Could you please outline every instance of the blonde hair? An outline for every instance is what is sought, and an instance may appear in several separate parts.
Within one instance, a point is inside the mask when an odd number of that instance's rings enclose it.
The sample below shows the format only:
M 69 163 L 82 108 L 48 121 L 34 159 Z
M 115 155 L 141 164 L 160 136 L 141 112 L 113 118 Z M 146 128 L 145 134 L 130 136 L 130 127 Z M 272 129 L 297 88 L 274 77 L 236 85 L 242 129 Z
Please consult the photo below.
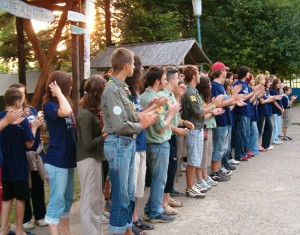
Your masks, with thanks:
M 261 84 L 261 83 L 264 79 L 266 82 L 266 78 L 267 76 L 263 74 L 258 74 L 255 78 L 255 85 Z
M 111 58 L 110 58 L 112 66 L 113 72 L 111 73 L 117 73 L 121 71 L 127 63 L 132 63 L 130 62 L 134 61 L 134 54 L 131 50 L 124 48 L 118 48 L 111 54 Z

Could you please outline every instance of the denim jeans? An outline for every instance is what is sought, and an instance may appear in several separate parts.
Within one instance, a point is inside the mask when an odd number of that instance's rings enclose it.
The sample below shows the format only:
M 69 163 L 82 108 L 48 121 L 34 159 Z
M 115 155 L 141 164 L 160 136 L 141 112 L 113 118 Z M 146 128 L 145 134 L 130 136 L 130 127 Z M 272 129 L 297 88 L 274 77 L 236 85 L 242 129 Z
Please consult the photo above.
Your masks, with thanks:
M 236 160 L 240 160 L 243 157 L 247 156 L 246 150 L 247 152 L 247 146 L 249 141 L 250 131 L 250 117 L 244 116 L 235 116 L 235 156 Z
M 151 171 L 151 183 L 150 194 L 147 202 L 144 209 L 144 212 L 149 215 L 150 218 L 154 218 L 164 213 L 162 206 L 162 201 L 164 192 L 164 188 L 166 184 L 170 148 L 168 141 L 160 144 L 147 144 L 147 158 L 149 158 L 150 167 Z
M 262 137 L 262 147 L 266 149 L 270 147 L 270 144 L 272 136 L 273 128 L 271 118 L 271 116 L 265 116 L 265 121 Z
M 49 177 L 50 195 L 49 201 L 46 213 L 45 219 L 46 223 L 58 225 L 61 218 L 68 217 L 72 205 L 74 193 L 74 168 L 66 169 L 68 168 L 61 168 L 48 164 L 44 164 L 45 169 Z
M 226 125 L 228 126 L 217 127 L 213 129 L 213 143 L 214 145 L 212 155 L 212 161 L 218 162 L 219 161 L 224 157 L 227 152 L 229 144 L 230 144 L 229 137 L 231 130 L 231 125 Z
M 273 134 L 273 138 L 272 142 L 274 143 L 279 142 L 279 136 L 281 129 L 281 116 L 280 116 L 277 114 L 273 114 L 274 119 Z
M 250 132 L 250 136 L 248 144 L 248 148 L 246 148 L 256 155 L 259 153 L 258 140 L 259 135 L 257 126 L 257 122 L 255 121 L 251 121 Z
M 174 182 L 177 170 L 177 137 L 176 135 L 172 135 L 170 140 L 169 141 L 170 149 L 169 160 L 167 176 L 167 179 L 164 191 L 166 193 L 171 193 L 174 188 Z
M 228 161 L 229 160 L 231 159 L 231 151 L 232 147 L 231 147 L 232 131 L 232 126 L 230 125 L 227 126 L 228 130 L 228 133 L 227 148 L 225 153 L 222 159 L 222 164 L 224 167 L 228 167 L 229 166 Z
M 132 215 L 135 205 L 135 184 L 134 175 L 135 159 L 136 143 L 135 139 L 129 137 L 116 135 L 114 134 L 109 134 L 106 139 L 104 143 L 104 150 L 105 156 L 108 161 L 109 165 L 109 174 L 111 182 L 112 188 L 112 193 L 109 230 L 110 232 L 116 234 L 124 234 L 126 230 L 132 228 Z

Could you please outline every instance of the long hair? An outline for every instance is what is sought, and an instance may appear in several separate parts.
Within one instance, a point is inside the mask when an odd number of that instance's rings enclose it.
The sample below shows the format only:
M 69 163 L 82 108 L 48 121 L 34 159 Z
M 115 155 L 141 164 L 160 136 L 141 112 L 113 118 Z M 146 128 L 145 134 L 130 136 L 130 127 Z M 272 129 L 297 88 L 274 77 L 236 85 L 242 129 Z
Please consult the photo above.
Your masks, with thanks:
M 46 84 L 45 90 L 45 94 L 43 98 L 43 104 L 49 100 L 54 101 L 57 103 L 58 103 L 57 97 L 54 97 L 49 87 L 49 84 L 56 81 L 57 85 L 59 86 L 61 90 L 63 95 L 68 99 L 70 100 L 70 93 L 72 86 L 73 81 L 71 75 L 63 71 L 59 70 L 57 70 L 52 73 Z
M 23 108 L 29 108 L 30 106 L 29 102 L 27 101 L 26 92 L 26 86 L 24 84 L 20 83 L 15 83 L 17 84 L 13 84 L 9 86 L 9 88 L 13 88 L 13 87 L 18 89 L 20 88 L 24 88 L 25 93 L 24 94 L 24 100 L 23 105 L 22 103 Z
M 135 66 L 133 74 L 131 77 L 127 77 L 125 80 L 126 83 L 129 87 L 129 89 L 131 93 L 134 97 L 137 97 L 138 91 L 141 85 L 142 79 L 142 63 L 140 58 L 138 55 L 134 55 L 134 66 Z
M 196 88 L 204 101 L 207 104 L 211 103 L 212 100 L 211 95 L 212 97 L 211 93 L 210 80 L 208 76 L 201 76 L 200 79 L 200 83 L 196 85 Z
M 271 88 L 272 89 L 277 90 L 275 91 L 279 92 L 279 88 L 277 88 L 278 83 L 282 81 L 278 78 L 275 78 L 273 81 Z
M 106 85 L 106 80 L 102 77 L 99 75 L 93 75 L 86 80 L 84 88 L 85 93 L 79 103 L 79 107 L 80 107 L 84 108 L 97 115 L 100 110 L 101 100 L 102 95 L 105 87 Z

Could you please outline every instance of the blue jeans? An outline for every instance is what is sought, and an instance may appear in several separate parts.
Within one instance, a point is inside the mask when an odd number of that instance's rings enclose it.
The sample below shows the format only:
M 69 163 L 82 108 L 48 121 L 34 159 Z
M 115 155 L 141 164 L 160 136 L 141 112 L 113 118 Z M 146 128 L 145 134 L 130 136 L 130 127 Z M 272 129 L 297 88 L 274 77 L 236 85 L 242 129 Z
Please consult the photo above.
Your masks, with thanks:
M 240 160 L 243 157 L 247 156 L 247 148 L 249 140 L 250 132 L 250 117 L 244 116 L 235 116 L 235 156 L 236 160 Z
M 135 140 L 129 137 L 116 135 L 114 134 L 109 134 L 106 139 L 104 143 L 104 150 L 105 156 L 108 161 L 109 165 L 109 173 L 112 186 L 112 193 L 111 206 L 110 217 L 109 232 L 116 234 L 124 234 L 126 230 L 132 228 L 132 214 L 134 209 L 135 203 L 135 183 L 134 176 L 135 156 L 136 144 Z
M 61 218 L 68 218 L 70 210 L 72 205 L 74 193 L 74 168 L 69 169 L 67 168 L 61 168 L 48 164 L 44 164 L 45 169 L 49 177 L 50 194 L 49 201 L 46 213 L 45 219 L 46 223 L 58 225 Z
M 250 136 L 248 144 L 248 148 L 247 149 L 256 155 L 259 153 L 259 149 L 258 142 L 259 134 L 258 130 L 257 123 L 256 121 L 251 121 L 250 132 Z
M 164 188 L 166 184 L 169 158 L 170 147 L 168 141 L 160 144 L 147 144 L 147 157 L 149 160 L 151 172 L 151 183 L 150 194 L 147 202 L 144 209 L 144 212 L 149 215 L 150 218 L 154 218 L 160 215 L 164 212 L 162 205 L 162 201 L 164 192 Z
M 281 129 L 281 116 L 280 116 L 277 114 L 273 114 L 274 119 L 273 134 L 273 138 L 272 142 L 274 143 L 279 142 L 279 136 Z
M 227 125 L 227 126 L 213 128 L 213 143 L 214 145 L 212 155 L 212 159 L 215 163 L 216 162 L 220 161 L 224 157 L 228 150 L 228 146 L 230 145 L 230 139 L 231 125 Z
M 231 153 L 232 145 L 231 147 L 232 133 L 232 126 L 230 125 L 226 126 L 228 127 L 228 139 L 227 148 L 223 158 L 222 159 L 222 164 L 224 167 L 228 167 L 229 165 L 228 160 L 232 159 L 231 158 Z

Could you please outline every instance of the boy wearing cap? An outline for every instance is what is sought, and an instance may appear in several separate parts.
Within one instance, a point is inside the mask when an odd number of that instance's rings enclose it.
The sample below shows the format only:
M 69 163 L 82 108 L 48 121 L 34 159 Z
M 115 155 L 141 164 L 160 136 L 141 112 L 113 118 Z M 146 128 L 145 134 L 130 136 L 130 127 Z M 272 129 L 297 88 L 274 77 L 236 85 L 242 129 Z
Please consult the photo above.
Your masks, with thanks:
M 204 117 L 207 113 L 214 117 L 215 114 L 213 110 L 218 106 L 222 104 L 223 99 L 221 95 L 220 97 L 214 99 L 210 105 L 203 109 L 202 104 L 202 100 L 195 86 L 200 82 L 200 78 L 197 66 L 187 65 L 183 70 L 187 87 L 187 89 L 183 99 L 182 108 L 182 119 L 191 122 L 194 126 L 194 130 L 190 130 L 186 138 L 187 148 L 187 156 L 186 179 L 187 184 L 186 193 L 186 197 L 199 198 L 203 198 L 206 196 L 201 192 L 204 192 L 200 185 L 194 182 L 195 173 L 196 167 L 200 167 L 202 159 L 203 149 L 203 137 Z
M 226 77 L 227 72 L 230 68 L 225 66 L 222 62 L 216 62 L 211 66 L 210 76 L 212 81 L 211 85 L 212 97 L 216 97 L 222 94 L 224 100 L 221 106 L 226 111 L 221 115 L 215 116 L 217 127 L 213 131 L 213 140 L 214 146 L 212 154 L 212 172 L 211 176 L 213 180 L 222 181 L 227 181 L 231 178 L 221 171 L 220 171 L 222 159 L 225 155 L 228 149 L 231 149 L 231 145 L 230 141 L 232 121 L 230 111 L 230 105 L 238 104 L 243 106 L 243 101 L 239 102 L 241 98 L 237 93 L 241 90 L 241 86 L 236 86 L 233 90 L 233 95 L 230 97 L 227 95 L 223 85 Z

